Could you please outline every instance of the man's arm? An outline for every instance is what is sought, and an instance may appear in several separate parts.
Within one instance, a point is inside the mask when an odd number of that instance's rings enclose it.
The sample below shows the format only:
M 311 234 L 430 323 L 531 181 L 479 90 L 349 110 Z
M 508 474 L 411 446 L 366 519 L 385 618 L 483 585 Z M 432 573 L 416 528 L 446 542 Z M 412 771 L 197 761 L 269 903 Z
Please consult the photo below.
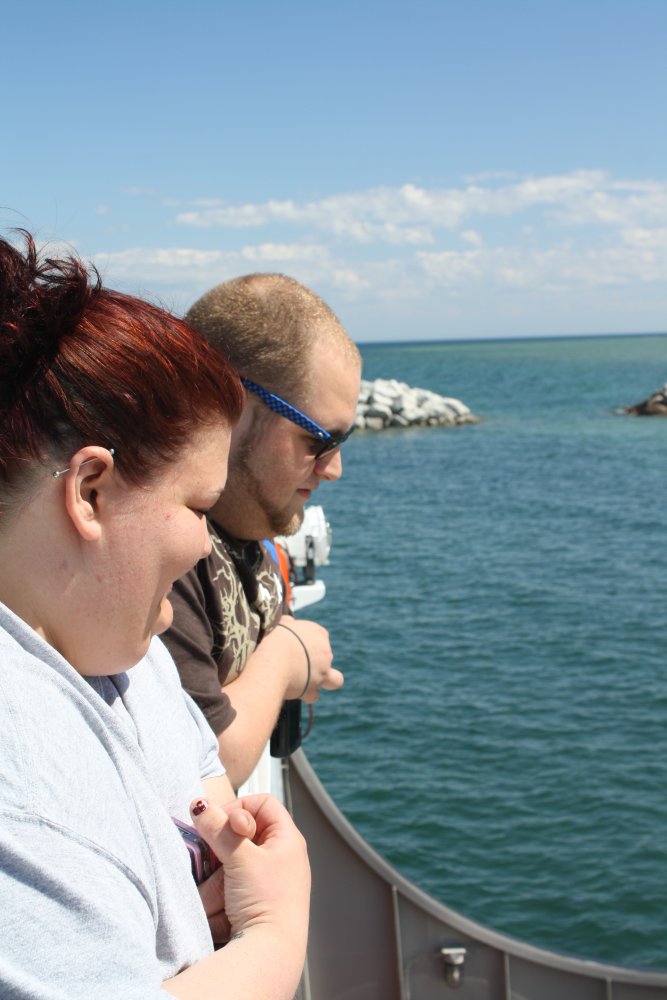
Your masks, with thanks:
M 335 690 L 343 684 L 343 674 L 332 666 L 333 655 L 327 630 L 314 622 L 282 616 L 287 628 L 275 627 L 249 657 L 241 674 L 222 689 L 229 705 L 231 721 L 218 735 L 220 755 L 233 786 L 237 788 L 247 779 L 257 763 L 276 723 L 281 706 L 285 700 L 303 697 L 304 701 L 314 703 L 319 696 L 319 689 Z M 304 648 L 296 637 L 300 638 L 307 650 L 310 663 L 310 679 L 307 688 L 308 668 Z
M 308 671 L 305 652 L 295 635 L 291 635 L 286 628 L 274 628 L 248 657 L 241 673 L 231 682 L 222 687 L 214 651 L 215 638 L 207 613 L 205 596 L 196 569 L 175 583 L 170 599 L 174 609 L 174 624 L 162 637 L 176 663 L 184 687 L 199 705 L 218 738 L 220 756 L 232 785 L 236 789 L 248 778 L 258 761 L 276 723 L 281 706 L 286 699 L 302 697 L 311 703 L 317 700 L 320 688 L 334 690 L 343 684 L 343 674 L 331 666 L 333 657 L 327 630 L 314 622 L 283 616 L 285 622 L 301 639 L 308 651 L 311 667 L 310 683 L 304 693 Z

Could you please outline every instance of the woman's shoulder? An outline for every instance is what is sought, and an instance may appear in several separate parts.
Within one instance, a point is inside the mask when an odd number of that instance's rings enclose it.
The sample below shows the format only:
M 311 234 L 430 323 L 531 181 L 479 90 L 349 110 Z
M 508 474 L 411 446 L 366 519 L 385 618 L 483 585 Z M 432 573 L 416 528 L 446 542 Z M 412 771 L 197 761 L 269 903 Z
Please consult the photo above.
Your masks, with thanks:
M 178 672 L 170 653 L 159 638 L 154 638 L 145 659 L 127 673 L 128 686 L 123 696 L 123 700 L 134 721 L 144 758 L 162 798 L 178 818 L 189 819 L 182 811 L 200 786 L 201 778 L 223 773 L 218 757 L 218 744 L 215 736 L 198 707 L 183 690 Z

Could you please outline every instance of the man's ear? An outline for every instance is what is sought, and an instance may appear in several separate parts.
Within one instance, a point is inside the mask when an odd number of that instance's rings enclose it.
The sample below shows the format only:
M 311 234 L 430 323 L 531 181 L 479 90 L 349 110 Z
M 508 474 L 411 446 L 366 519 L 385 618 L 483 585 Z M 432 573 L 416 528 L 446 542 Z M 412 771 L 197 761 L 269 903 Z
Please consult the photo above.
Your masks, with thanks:
M 100 537 L 101 529 L 100 516 L 100 498 L 109 487 L 114 463 L 112 451 L 98 446 L 86 446 L 75 453 L 70 460 L 69 467 L 64 474 L 65 484 L 65 505 L 67 513 L 75 528 L 82 538 L 87 541 L 95 541 Z
M 259 399 L 251 394 L 248 390 L 245 390 L 245 403 L 239 420 L 233 425 L 231 437 L 232 449 L 238 448 L 244 443 L 249 440 L 255 441 L 263 430 L 265 425 L 273 415 L 269 409 L 263 405 Z

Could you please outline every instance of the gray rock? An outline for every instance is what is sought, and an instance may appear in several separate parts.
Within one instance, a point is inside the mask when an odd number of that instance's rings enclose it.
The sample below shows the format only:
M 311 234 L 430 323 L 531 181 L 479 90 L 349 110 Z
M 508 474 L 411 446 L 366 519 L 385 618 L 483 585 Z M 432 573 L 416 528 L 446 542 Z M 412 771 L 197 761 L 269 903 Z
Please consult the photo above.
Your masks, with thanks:
M 362 380 L 358 401 L 355 425 L 359 429 L 378 430 L 390 427 L 429 426 L 457 426 L 470 423 L 475 423 L 479 420 L 462 401 L 451 397 L 443 397 L 430 390 L 411 387 L 394 379 L 378 379 L 374 381 Z
M 382 418 L 376 417 L 367 417 L 365 420 L 365 429 L 370 430 L 382 430 L 385 426 Z
M 655 391 L 647 398 L 636 404 L 622 408 L 621 412 L 632 415 L 649 416 L 667 416 L 667 383 L 665 383 L 661 389 Z
M 368 407 L 365 414 L 366 418 L 371 417 L 380 418 L 385 421 L 390 421 L 392 416 L 392 411 L 391 407 L 374 401 Z

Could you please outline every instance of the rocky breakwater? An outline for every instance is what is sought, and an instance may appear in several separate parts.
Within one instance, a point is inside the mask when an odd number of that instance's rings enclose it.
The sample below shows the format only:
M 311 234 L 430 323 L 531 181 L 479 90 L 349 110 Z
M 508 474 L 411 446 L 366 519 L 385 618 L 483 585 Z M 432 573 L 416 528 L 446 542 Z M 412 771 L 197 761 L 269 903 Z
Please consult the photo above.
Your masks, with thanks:
M 464 403 L 455 398 L 441 396 L 429 390 L 411 387 L 395 380 L 377 379 L 373 381 L 362 380 L 358 402 L 355 425 L 358 429 L 377 430 L 393 427 L 434 426 L 456 426 L 475 423 L 479 420 Z

